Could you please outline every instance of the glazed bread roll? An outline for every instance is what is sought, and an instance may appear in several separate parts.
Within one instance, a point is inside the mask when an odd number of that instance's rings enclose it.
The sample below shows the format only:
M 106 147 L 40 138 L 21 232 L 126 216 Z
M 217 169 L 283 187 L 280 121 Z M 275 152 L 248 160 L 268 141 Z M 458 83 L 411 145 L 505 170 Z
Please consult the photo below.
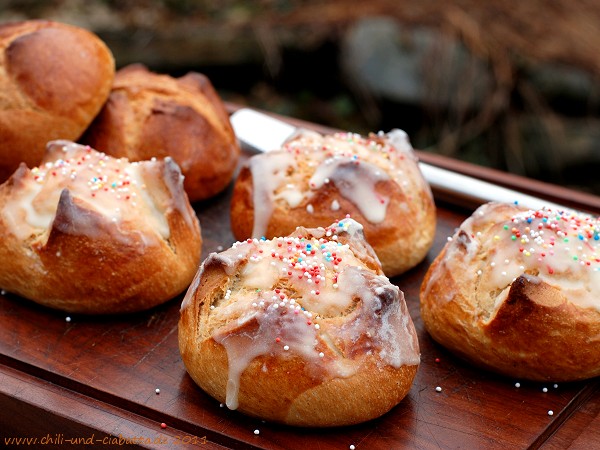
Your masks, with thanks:
M 144 310 L 169 300 L 187 288 L 197 270 L 201 254 L 201 238 L 198 220 L 185 194 L 180 170 L 171 159 L 130 163 L 125 159 L 115 159 L 89 148 L 66 141 L 54 141 L 48 144 L 48 150 L 42 165 L 30 170 L 23 164 L 0 188 L 0 277 L 0 288 L 49 307 L 76 313 L 118 313 Z
M 185 178 L 184 185 L 190 201 L 204 200 L 217 194 L 231 182 L 240 154 L 240 150 L 223 103 L 217 94 L 208 78 L 198 73 L 191 72 L 180 78 L 151 72 L 141 64 L 134 64 L 118 70 L 108 102 L 80 141 L 115 157 L 125 157 L 132 161 L 146 160 L 155 157 L 171 157 L 178 163 Z
M 491 203 L 482 206 L 462 224 L 429 269 L 421 288 L 421 316 L 428 331 L 435 340 L 460 356 L 478 365 L 511 377 L 535 380 L 568 381 L 600 376 L 600 222 L 598 218 L 550 209 L 528 210 L 514 205 Z
M 236 239 L 282 236 L 292 232 L 298 224 L 307 227 L 327 226 L 337 218 L 348 215 L 363 225 L 366 238 L 375 250 L 388 277 L 393 277 L 415 266 L 425 257 L 433 242 L 436 222 L 436 214 L 432 194 L 418 167 L 416 158 L 405 133 L 399 129 L 387 134 L 371 135 L 366 138 L 349 132 L 326 135 L 306 131 L 291 139 L 279 150 L 253 156 L 242 169 L 235 183 L 231 207 L 231 228 Z
M 213 253 L 203 263 L 182 304 L 179 326 L 179 341 L 182 358 L 191 377 L 207 393 L 230 408 L 258 418 L 290 425 L 320 427 L 354 424 L 380 416 L 399 403 L 409 391 L 420 361 L 417 337 L 401 291 L 384 276 L 372 248 L 365 242 L 360 224 L 350 219 L 345 219 L 327 228 L 307 229 L 299 227 L 291 236 L 269 240 L 248 239 L 219 254 Z
M 82 28 L 44 20 L 31 20 L 0 25 L 0 182 L 5 181 L 17 168 L 22 161 L 30 167 L 37 166 L 44 156 L 47 142 L 56 139 L 77 140 L 90 124 L 108 97 L 114 77 L 115 67 L 112 53 L 97 36 Z

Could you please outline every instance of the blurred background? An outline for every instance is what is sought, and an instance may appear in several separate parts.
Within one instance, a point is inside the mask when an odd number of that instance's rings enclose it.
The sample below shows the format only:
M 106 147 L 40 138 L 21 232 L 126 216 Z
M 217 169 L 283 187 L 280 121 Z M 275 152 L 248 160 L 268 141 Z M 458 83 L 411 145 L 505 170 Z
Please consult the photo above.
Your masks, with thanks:
M 256 1 L 218 0 L 0 0 L 0 22 L 38 18 L 50 19 L 81 26 L 98 34 L 112 50 L 118 67 L 141 62 L 154 71 L 178 76 L 192 70 L 206 74 L 225 101 L 251 106 L 345 130 L 363 133 L 402 127 L 408 133 L 415 148 L 600 195 L 600 1 L 536 0 L 482 2 L 478 0 L 423 1 L 373 0 L 366 1 L 260 0 Z

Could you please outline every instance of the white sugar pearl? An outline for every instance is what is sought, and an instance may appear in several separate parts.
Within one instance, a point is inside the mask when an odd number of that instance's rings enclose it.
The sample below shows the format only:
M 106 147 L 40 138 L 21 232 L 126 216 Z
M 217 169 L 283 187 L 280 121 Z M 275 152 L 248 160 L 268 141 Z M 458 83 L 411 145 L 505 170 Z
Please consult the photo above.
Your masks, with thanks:
M 255 435 L 259 435 L 260 434 L 260 430 L 259 429 L 255 429 L 254 432 Z
M 520 388 L 521 384 L 518 382 L 516 382 L 515 385 L 516 388 Z
M 436 392 L 441 392 L 442 390 L 443 389 L 439 386 L 438 386 L 435 388 Z
M 554 412 L 551 410 L 549 410 L 548 413 L 549 416 L 553 416 Z
M 156 388 L 155 391 L 156 394 L 160 394 L 160 389 L 158 388 Z
M 547 387 L 543 387 L 542 392 L 547 393 L 548 392 L 548 388 Z

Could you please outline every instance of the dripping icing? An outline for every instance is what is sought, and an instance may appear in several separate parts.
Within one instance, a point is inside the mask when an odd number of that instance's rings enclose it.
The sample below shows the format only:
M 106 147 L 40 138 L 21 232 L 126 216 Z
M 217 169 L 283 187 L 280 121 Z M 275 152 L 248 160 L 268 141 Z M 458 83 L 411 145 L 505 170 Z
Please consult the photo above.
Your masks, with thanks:
M 362 239 L 362 226 L 351 219 L 345 219 L 326 229 L 316 230 L 312 236 L 293 236 L 268 240 L 251 239 L 234 244 L 230 249 L 211 257 L 219 260 L 229 276 L 239 277 L 236 282 L 244 289 L 232 293 L 230 302 L 211 311 L 214 317 L 238 317 L 237 321 L 228 321 L 213 331 L 213 338 L 225 347 L 229 363 L 226 403 L 232 410 L 237 407 L 240 378 L 250 363 L 260 357 L 300 357 L 307 362 L 306 369 L 312 376 L 349 377 L 359 369 L 353 361 L 352 354 L 366 349 L 379 355 L 381 364 L 397 367 L 404 364 L 419 364 L 419 352 L 413 325 L 407 313 L 402 293 L 385 276 L 375 274 L 357 259 L 350 246 L 339 241 L 338 235 L 343 232 L 351 239 Z M 327 336 L 340 336 L 353 343 L 346 358 L 323 358 L 329 346 L 336 346 Z M 326 317 L 335 317 L 356 307 L 357 320 L 351 320 L 341 327 L 331 324 Z M 361 299 L 357 305 L 352 305 L 355 298 Z M 254 321 L 255 327 L 244 326 Z M 366 334 L 369 339 L 359 339 Z

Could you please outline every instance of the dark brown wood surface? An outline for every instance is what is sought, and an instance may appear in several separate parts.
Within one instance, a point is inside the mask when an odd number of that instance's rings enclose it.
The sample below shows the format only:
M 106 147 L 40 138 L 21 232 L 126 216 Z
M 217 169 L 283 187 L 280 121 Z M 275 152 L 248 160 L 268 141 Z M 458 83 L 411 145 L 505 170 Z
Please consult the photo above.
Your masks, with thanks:
M 420 338 L 422 362 L 410 393 L 397 407 L 383 417 L 357 426 L 324 430 L 290 428 L 267 423 L 230 411 L 202 392 L 186 373 L 178 352 L 177 325 L 182 296 L 148 312 L 114 317 L 90 317 L 74 315 L 67 321 L 67 314 L 47 309 L 9 294 L 0 295 L 0 447 L 16 447 L 17 439 L 31 438 L 29 442 L 21 440 L 20 448 L 131 448 L 137 445 L 149 448 L 193 448 L 349 449 L 352 444 L 357 449 L 453 449 L 600 448 L 600 384 L 598 380 L 558 385 L 528 382 L 498 376 L 473 367 L 457 359 L 429 338 L 419 317 L 418 291 L 425 271 L 453 231 L 471 212 L 438 200 L 438 227 L 435 243 L 426 260 L 413 270 L 392 280 L 403 290 Z M 204 241 L 203 256 L 231 245 L 234 241 L 229 226 L 229 190 L 211 200 L 195 205 L 201 221 Z M 552 198 L 552 186 L 536 189 L 537 184 L 494 172 L 494 183 L 501 179 L 510 187 L 520 186 L 539 196 Z M 436 163 L 443 166 L 447 161 L 436 158 Z

